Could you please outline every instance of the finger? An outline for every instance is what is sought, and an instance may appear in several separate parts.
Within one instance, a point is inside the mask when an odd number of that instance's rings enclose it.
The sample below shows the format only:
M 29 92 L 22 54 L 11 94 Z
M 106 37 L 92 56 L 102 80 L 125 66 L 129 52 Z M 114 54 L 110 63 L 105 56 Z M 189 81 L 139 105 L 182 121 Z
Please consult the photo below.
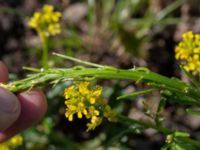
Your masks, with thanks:
M 21 93 L 17 95 L 19 100 L 21 104 L 21 113 L 17 121 L 9 128 L 2 133 L 0 133 L 0 142 L 4 141 L 18 133 L 23 130 L 30 127 L 40 121 L 41 119 L 44 115 L 47 109 L 47 103 L 46 99 L 44 95 L 41 91 L 37 90 L 32 90 L 32 91 L 25 93 Z
M 4 82 L 4 83 L 8 81 L 8 70 L 4 63 L 0 61 L 0 82 Z
M 16 121 L 20 114 L 20 105 L 19 101 L 16 96 L 12 93 L 0 87 L 0 132 L 4 131 L 7 128 Z

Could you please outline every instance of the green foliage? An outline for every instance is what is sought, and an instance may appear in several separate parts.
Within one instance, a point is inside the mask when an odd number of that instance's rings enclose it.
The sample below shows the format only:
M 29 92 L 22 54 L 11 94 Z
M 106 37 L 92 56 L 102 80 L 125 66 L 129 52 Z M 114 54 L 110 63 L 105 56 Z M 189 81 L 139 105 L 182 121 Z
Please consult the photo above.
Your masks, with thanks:
M 55 53 L 54 55 L 89 66 L 96 67 L 94 68 L 88 68 L 77 66 L 73 68 L 67 68 L 69 69 L 61 68 L 51 68 L 43 70 L 39 70 L 32 68 L 25 68 L 36 72 L 37 73 L 29 75 L 26 79 L 13 82 L 5 86 L 11 91 L 16 92 L 20 90 L 28 89 L 42 84 L 44 85 L 50 83 L 58 86 L 48 94 L 48 97 L 55 100 L 56 99 L 55 95 L 59 94 L 60 90 L 62 90 L 62 86 L 66 86 L 65 80 L 84 80 L 91 79 L 93 80 L 106 79 L 129 80 L 142 82 L 148 84 L 152 89 L 141 91 L 127 95 L 121 96 L 118 98 L 130 98 L 130 97 L 148 93 L 156 90 L 161 92 L 162 97 L 155 113 L 151 111 L 144 102 L 144 114 L 150 117 L 155 121 L 151 122 L 141 120 L 133 119 L 123 115 L 118 114 L 118 122 L 130 127 L 128 129 L 124 129 L 119 133 L 115 133 L 113 129 L 112 134 L 111 132 L 113 138 L 109 139 L 108 145 L 121 137 L 126 133 L 132 132 L 139 133 L 150 128 L 154 129 L 166 135 L 166 143 L 162 149 L 167 150 L 167 149 L 188 150 L 195 150 L 199 148 L 200 144 L 199 142 L 189 138 L 189 134 L 187 133 L 176 131 L 169 129 L 162 123 L 163 119 L 161 113 L 165 106 L 166 102 L 171 99 L 175 102 L 186 105 L 194 106 L 198 106 L 200 105 L 198 100 L 200 96 L 199 92 L 195 88 L 190 85 L 185 83 L 178 79 L 172 78 L 168 78 L 150 71 L 144 68 L 140 68 L 132 70 L 125 70 L 112 67 L 108 66 L 104 66 L 85 61 Z M 53 128 L 53 123 L 52 118 L 46 118 L 40 126 L 40 130 L 36 129 L 37 132 L 31 132 L 34 134 L 31 137 L 36 139 L 41 138 L 39 145 L 45 145 L 49 142 L 53 143 L 56 142 L 54 138 L 53 139 L 49 138 L 54 133 Z M 198 114 L 200 111 L 189 109 L 187 111 L 194 114 Z M 110 105 L 116 107 L 114 104 L 114 99 L 110 97 L 111 98 Z M 115 86 L 116 92 L 120 92 L 120 86 Z M 26 136 L 30 139 L 30 131 Z M 50 110 L 52 111 L 51 105 Z
M 189 134 L 184 132 L 174 132 L 173 134 L 167 135 L 166 142 L 166 144 L 160 149 L 163 150 L 198 150 L 200 147 L 200 143 L 197 141 L 193 140 L 189 138 Z
M 33 72 L 24 79 L 20 80 L 13 74 L 10 76 L 13 82 L 6 84 L 0 83 L 0 86 L 4 87 L 15 93 L 24 90 L 30 90 L 35 87 L 44 88 L 46 93 L 49 105 L 47 115 L 38 125 L 23 132 L 24 144 L 18 149 L 36 150 L 61 150 L 66 149 L 81 150 L 106 149 L 111 150 L 132 149 L 135 145 L 130 148 L 128 144 L 128 135 L 138 135 L 145 134 L 148 129 L 152 129 L 162 137 L 166 137 L 166 141 L 161 150 L 196 150 L 200 149 L 200 142 L 188 133 L 180 131 L 174 128 L 168 128 L 165 122 L 165 114 L 167 105 L 171 105 L 178 108 L 181 107 L 189 114 L 196 115 L 200 115 L 199 105 L 200 107 L 200 84 L 196 77 L 191 74 L 181 67 L 182 71 L 191 82 L 185 82 L 177 78 L 169 78 L 151 71 L 147 68 L 143 67 L 128 69 L 122 69 L 81 60 L 76 58 L 80 52 L 87 53 L 83 48 L 85 43 L 78 30 L 75 24 L 66 24 L 62 26 L 63 33 L 56 37 L 45 37 L 41 44 L 44 52 L 43 59 L 43 69 L 24 67 L 25 70 Z M 168 25 L 177 24 L 180 19 L 173 16 L 173 12 L 183 4 L 185 0 L 179 0 L 175 1 L 165 8 L 157 12 L 153 11 L 151 0 L 88 0 L 83 2 L 87 4 L 87 15 L 85 19 L 88 25 L 88 33 L 80 33 L 89 35 L 91 39 L 100 32 L 105 35 L 109 35 L 107 43 L 110 46 L 114 40 L 128 52 L 139 58 L 147 58 L 149 52 L 145 49 L 147 43 L 151 41 L 152 37 L 151 31 L 156 27 L 162 28 Z M 67 110 L 64 106 L 64 98 L 63 91 L 74 82 L 79 82 L 85 81 L 103 84 L 104 86 L 103 96 L 110 109 L 115 109 L 117 113 L 117 122 L 113 123 L 103 120 L 101 125 L 93 132 L 85 132 L 83 125 L 89 118 L 84 118 L 79 122 L 75 115 L 74 122 L 67 121 L 64 117 Z M 27 47 L 28 51 L 27 54 L 35 54 L 35 58 L 39 63 L 41 56 L 40 48 L 35 48 Z M 153 111 L 148 104 L 151 98 L 147 97 L 152 93 L 156 95 L 156 107 Z M 133 118 L 128 112 L 133 109 L 133 105 L 135 110 L 141 113 L 145 119 Z M 72 62 L 82 64 L 73 67 L 67 68 L 67 63 L 62 60 L 65 59 L 69 60 Z M 15 13 L 20 14 L 21 12 L 5 8 L 0 10 L 10 13 Z M 54 51 L 53 49 L 62 51 L 65 55 L 54 53 L 49 56 L 49 52 Z M 127 90 L 130 84 L 134 84 L 135 89 Z M 61 66 L 64 68 L 55 68 L 55 66 Z M 140 98 L 145 99 L 140 103 Z M 77 99 L 79 97 L 75 97 L 72 101 Z M 104 84 L 104 81 L 110 82 Z M 124 83 L 120 82 L 127 81 Z

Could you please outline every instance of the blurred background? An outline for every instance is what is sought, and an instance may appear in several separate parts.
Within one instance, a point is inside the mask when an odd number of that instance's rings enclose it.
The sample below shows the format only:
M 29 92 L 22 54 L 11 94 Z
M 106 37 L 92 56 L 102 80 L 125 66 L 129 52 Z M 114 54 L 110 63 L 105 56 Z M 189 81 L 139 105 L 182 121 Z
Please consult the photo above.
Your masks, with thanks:
M 181 39 L 181 35 L 187 31 L 192 31 L 195 33 L 200 33 L 200 13 L 199 0 L 42 0 L 38 1 L 28 0 L 0 0 L 0 59 L 5 62 L 9 69 L 11 82 L 12 81 L 24 78 L 28 72 L 22 70 L 22 66 L 41 67 L 41 45 L 39 37 L 36 32 L 27 26 L 27 21 L 35 11 L 39 11 L 44 4 L 50 4 L 55 6 L 55 10 L 62 12 L 61 25 L 62 23 L 62 33 L 49 39 L 49 66 L 54 67 L 72 67 L 74 64 L 51 55 L 52 51 L 100 64 L 113 66 L 125 69 L 130 69 L 135 67 L 147 67 L 151 70 L 166 76 L 170 77 L 174 76 L 186 80 L 179 70 L 178 63 L 174 57 L 174 50 L 176 45 Z M 76 119 L 72 122 L 68 122 L 64 115 L 65 111 L 63 91 L 71 82 L 67 82 L 58 85 L 54 88 L 48 88 L 44 89 L 48 98 L 49 108 L 45 118 L 36 126 L 27 130 L 22 133 L 25 143 L 18 149 L 39 150 L 102 150 L 106 149 L 119 150 L 123 149 L 150 150 L 160 149 L 165 142 L 165 138 L 160 134 L 153 130 L 147 130 L 142 133 L 136 131 L 132 133 L 127 130 L 127 126 L 116 123 L 109 123 L 105 121 L 95 130 L 91 132 L 86 132 L 86 120 L 80 120 Z M 155 92 L 152 94 L 137 97 L 135 101 L 127 100 L 125 102 L 115 101 L 116 97 L 122 94 L 145 88 L 143 84 L 132 83 L 125 81 L 101 81 L 98 83 L 104 86 L 104 95 L 111 106 L 121 113 L 137 119 L 142 119 L 151 121 L 151 117 L 145 111 L 146 107 L 153 112 L 155 111 L 160 97 L 159 93 Z M 189 116 L 184 113 L 184 106 L 181 107 L 169 101 L 163 114 L 166 126 L 172 129 L 177 129 L 189 132 L 194 139 L 200 140 L 200 117 Z M 129 126 L 128 128 L 134 128 L 134 126 Z

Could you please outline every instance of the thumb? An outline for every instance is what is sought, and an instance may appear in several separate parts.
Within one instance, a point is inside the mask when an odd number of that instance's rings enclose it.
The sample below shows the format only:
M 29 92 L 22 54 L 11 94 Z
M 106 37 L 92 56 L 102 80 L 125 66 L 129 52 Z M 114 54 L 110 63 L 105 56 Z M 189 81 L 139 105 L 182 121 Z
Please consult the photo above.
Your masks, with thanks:
M 21 108 L 20 105 L 19 101 L 16 96 L 12 93 L 8 91 L 7 90 L 0 87 L 0 132 L 1 132 L 6 129 L 10 126 L 16 121 L 19 116 Z

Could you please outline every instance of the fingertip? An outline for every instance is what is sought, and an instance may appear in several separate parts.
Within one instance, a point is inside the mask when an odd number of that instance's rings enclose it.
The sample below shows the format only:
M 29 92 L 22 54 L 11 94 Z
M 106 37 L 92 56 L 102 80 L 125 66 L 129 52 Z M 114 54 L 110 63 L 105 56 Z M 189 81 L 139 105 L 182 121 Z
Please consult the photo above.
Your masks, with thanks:
M 0 61 L 0 82 L 4 82 L 4 83 L 8 81 L 8 70 L 6 66 L 3 62 Z
M 0 126 L 0 132 L 4 131 L 7 128 L 13 124 L 18 118 L 20 114 L 21 108 L 20 103 L 16 96 L 12 93 L 9 91 L 5 89 L 0 87 L 0 123 L 1 121 Z
M 42 118 L 45 114 L 47 110 L 47 102 L 44 93 L 40 90 L 35 89 L 28 92 L 24 92 L 17 94 L 18 99 L 19 98 L 22 108 L 23 114 L 24 112 L 24 117 L 26 117 L 28 119 L 34 124 L 41 120 Z
M 18 133 L 25 129 L 30 127 L 34 125 L 40 121 L 43 117 L 45 114 L 47 110 L 47 102 L 45 96 L 42 91 L 38 90 L 32 90 L 29 92 L 24 92 L 17 94 L 17 96 L 20 102 L 21 106 L 21 113 L 17 121 L 9 128 L 2 133 L 0 133 L 0 142 L 4 141 L 8 139 Z

